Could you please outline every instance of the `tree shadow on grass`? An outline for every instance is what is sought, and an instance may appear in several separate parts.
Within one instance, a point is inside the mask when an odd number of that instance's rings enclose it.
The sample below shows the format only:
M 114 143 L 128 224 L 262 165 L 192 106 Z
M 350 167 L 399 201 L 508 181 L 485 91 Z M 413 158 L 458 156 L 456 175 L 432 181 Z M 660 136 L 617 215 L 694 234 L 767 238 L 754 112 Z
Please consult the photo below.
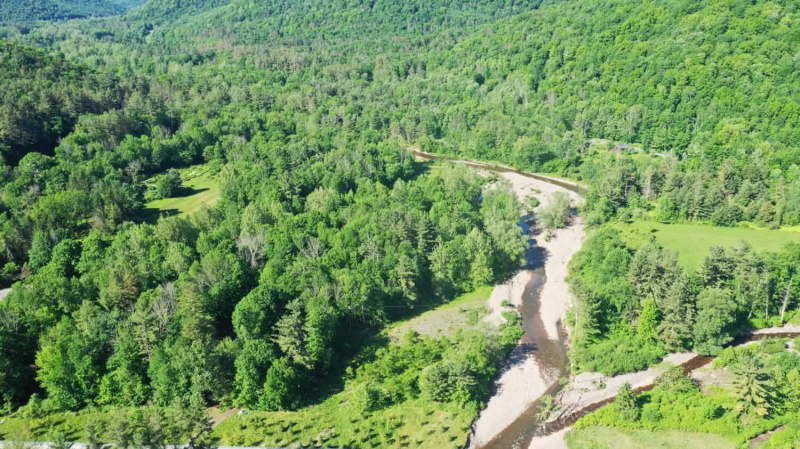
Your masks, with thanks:
M 328 372 L 321 375 L 311 375 L 311 382 L 306 383 L 307 387 L 302 400 L 302 406 L 311 406 L 320 404 L 332 396 L 345 390 L 346 370 L 348 366 L 355 366 L 360 367 L 375 360 L 377 350 L 391 344 L 388 338 L 380 333 L 380 326 L 365 326 L 361 323 L 354 321 L 352 327 L 346 327 L 339 339 L 342 343 Z
M 139 212 L 139 221 L 144 223 L 155 224 L 161 216 L 168 217 L 180 214 L 180 210 L 176 208 L 164 209 L 153 207 L 146 207 Z M 187 198 L 204 192 L 210 190 L 209 188 L 195 188 L 183 186 L 178 191 L 176 195 L 164 200 L 173 200 Z
M 177 209 L 168 209 L 164 210 L 156 208 L 145 208 L 140 211 L 138 215 L 139 221 L 143 223 L 155 224 L 161 216 L 166 217 L 174 216 L 180 214 L 180 211 Z

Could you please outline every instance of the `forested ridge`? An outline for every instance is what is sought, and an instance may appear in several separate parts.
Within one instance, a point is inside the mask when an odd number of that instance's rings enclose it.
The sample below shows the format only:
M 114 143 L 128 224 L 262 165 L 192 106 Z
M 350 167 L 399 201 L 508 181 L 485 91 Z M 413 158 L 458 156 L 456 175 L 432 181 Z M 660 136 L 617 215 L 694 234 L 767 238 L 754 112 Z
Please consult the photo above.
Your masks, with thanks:
M 0 6 L 0 23 L 25 23 L 40 20 L 47 21 L 106 16 L 120 14 L 126 10 L 125 6 L 130 5 L 135 2 L 104 0 L 38 0 L 34 1 L 24 0 L 4 0 Z
M 152 0 L 125 15 L 27 26 L 27 19 L 10 14 L 0 42 L 0 155 L 0 262 L 3 286 L 14 286 L 0 305 L 0 386 L 5 411 L 40 417 L 56 412 L 141 406 L 176 407 L 218 403 L 263 410 L 288 410 L 315 403 L 344 381 L 363 414 L 417 400 L 454 405 L 477 414 L 501 359 L 519 330 L 514 318 L 501 332 L 465 332 L 452 338 L 409 338 L 388 348 L 379 333 L 389 324 L 504 278 L 518 267 L 526 244 L 517 225 L 523 207 L 510 190 L 455 165 L 414 163 L 407 146 L 577 179 L 591 186 L 582 213 L 586 224 L 598 229 L 572 264 L 576 368 L 617 374 L 651 365 L 667 352 L 690 349 L 716 354 L 742 329 L 781 322 L 800 294 L 797 246 L 769 255 L 748 247 L 716 249 L 699 270 L 681 267 L 672 253 L 653 242 L 631 248 L 606 223 L 638 219 L 734 226 L 748 223 L 772 229 L 800 224 L 800 107 L 797 48 L 800 38 L 800 11 L 796 2 L 723 0 L 647 2 L 582 0 L 569 2 L 401 1 Z M 219 201 L 193 214 L 152 211 L 148 201 L 183 195 L 182 175 L 202 165 L 219 188 Z

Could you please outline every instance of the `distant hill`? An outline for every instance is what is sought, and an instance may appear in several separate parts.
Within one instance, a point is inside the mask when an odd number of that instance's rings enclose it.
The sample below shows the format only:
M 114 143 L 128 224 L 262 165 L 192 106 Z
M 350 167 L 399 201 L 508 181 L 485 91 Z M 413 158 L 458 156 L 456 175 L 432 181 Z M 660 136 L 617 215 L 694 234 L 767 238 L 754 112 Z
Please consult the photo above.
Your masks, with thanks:
M 121 6 L 126 9 L 132 9 L 144 5 L 148 0 L 107 0 L 110 2 L 117 5 Z
M 139 10 L 134 13 L 134 17 L 155 21 L 178 18 L 182 16 L 191 15 L 204 11 L 213 9 L 228 4 L 232 0 L 150 0 Z
M 0 4 L 0 22 L 9 23 L 21 23 L 42 20 L 61 20 L 81 18 L 109 16 L 123 13 L 127 9 L 123 4 L 137 3 L 133 0 L 119 0 L 115 3 L 109 0 L 3 0 Z
M 543 0 L 369 0 L 322 1 L 318 0 L 150 0 L 145 6 L 135 13 L 134 17 L 154 21 L 184 17 L 190 25 L 174 31 L 181 39 L 193 36 L 220 38 L 236 37 L 240 42 L 261 43 L 278 39 L 293 41 L 306 40 L 342 41 L 366 37 L 415 34 L 426 34 L 431 32 L 477 25 L 537 9 Z M 208 12 L 200 17 L 193 17 L 198 12 Z M 165 32 L 170 34 L 175 27 L 170 26 Z

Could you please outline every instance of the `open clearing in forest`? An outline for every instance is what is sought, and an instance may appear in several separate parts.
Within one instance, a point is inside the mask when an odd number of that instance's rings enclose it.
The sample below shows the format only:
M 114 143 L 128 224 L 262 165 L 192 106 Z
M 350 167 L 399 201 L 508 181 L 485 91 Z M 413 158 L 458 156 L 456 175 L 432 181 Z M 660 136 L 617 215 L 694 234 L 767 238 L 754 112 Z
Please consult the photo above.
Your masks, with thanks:
M 635 221 L 631 223 L 615 223 L 613 227 L 620 230 L 626 243 L 633 247 L 637 247 L 647 242 L 653 234 L 660 245 L 666 248 L 679 251 L 679 260 L 685 266 L 693 269 L 698 267 L 712 246 L 722 246 L 726 247 L 738 245 L 744 240 L 751 244 L 755 250 L 775 252 L 780 250 L 789 243 L 800 243 L 800 231 L 797 227 L 774 230 L 765 230 L 749 228 L 735 228 L 719 227 L 703 224 L 668 224 L 646 221 Z
M 446 303 L 407 320 L 395 323 L 389 330 L 388 334 L 393 341 L 399 341 L 410 329 L 423 336 L 436 336 L 449 335 L 459 329 L 471 324 L 477 324 L 480 318 L 485 312 L 487 301 L 493 290 L 492 285 L 479 288 L 472 292 L 464 294 L 450 302 Z M 423 304 L 418 307 L 425 307 Z
M 185 192 L 180 196 L 152 201 L 146 204 L 146 210 L 149 211 L 148 215 L 175 214 L 192 214 L 198 211 L 205 205 L 211 206 L 219 200 L 220 191 L 217 179 L 210 173 L 210 169 L 201 165 L 179 170 Z
M 737 447 L 734 442 L 719 435 L 675 430 L 659 430 L 655 431 L 641 430 L 632 430 L 604 427 L 591 427 L 583 429 L 570 431 L 565 438 L 569 449 L 636 449 L 641 448 L 680 449 L 704 449 L 708 448 L 723 449 Z
M 474 413 L 453 404 L 445 404 L 415 400 L 365 413 L 358 408 L 352 391 L 345 391 L 332 396 L 323 403 L 291 412 L 270 412 L 250 411 L 246 414 L 237 414 L 224 421 L 214 429 L 214 435 L 220 438 L 220 445 L 241 446 L 290 447 L 354 447 L 459 449 L 465 445 Z

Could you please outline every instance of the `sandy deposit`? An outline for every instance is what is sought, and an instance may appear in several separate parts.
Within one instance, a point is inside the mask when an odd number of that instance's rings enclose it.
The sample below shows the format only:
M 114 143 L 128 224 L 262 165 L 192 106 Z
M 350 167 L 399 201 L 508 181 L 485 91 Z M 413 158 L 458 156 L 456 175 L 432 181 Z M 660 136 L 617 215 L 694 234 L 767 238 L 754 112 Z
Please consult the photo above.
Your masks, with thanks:
M 697 357 L 695 353 L 688 352 L 670 354 L 663 359 L 663 363 L 643 371 L 610 377 L 597 373 L 586 372 L 572 377 L 569 382 L 559 394 L 556 399 L 562 413 L 562 416 L 614 398 L 624 383 L 629 383 L 634 390 L 651 385 L 669 367 L 675 365 L 681 365 Z
M 558 379 L 546 378 L 534 358 L 518 347 L 511 356 L 500 377 L 495 383 L 496 391 L 474 425 L 472 447 L 479 447 L 490 441 L 513 422 L 535 401 L 545 393 Z M 568 228 L 556 231 L 549 243 L 542 238 L 536 238 L 536 244 L 545 250 L 544 268 L 546 279 L 540 294 L 540 315 L 550 340 L 559 340 L 558 330 L 570 301 L 570 292 L 565 280 L 569 260 L 580 249 L 584 235 L 584 228 L 579 220 L 575 220 Z M 561 191 L 570 194 L 576 204 L 580 200 L 577 194 L 562 187 L 512 172 L 497 173 L 510 182 L 513 190 L 521 200 L 531 194 L 540 200 L 540 209 L 550 203 L 553 193 Z M 532 275 L 530 270 L 521 270 L 508 283 L 495 287 L 488 304 L 492 312 L 486 319 L 494 323 L 501 323 L 501 314 L 504 309 L 501 304 L 504 299 L 517 307 L 521 304 L 525 288 Z
M 548 435 L 534 437 L 530 444 L 529 448 L 534 449 L 568 449 L 565 439 L 565 434 L 569 431 L 569 427 Z
M 569 383 L 557 397 L 558 407 L 565 412 L 559 416 L 614 399 L 620 387 L 626 382 L 630 382 L 633 390 L 651 385 L 669 364 L 662 364 L 639 372 L 620 375 L 610 378 L 599 373 L 583 373 L 577 376 L 572 376 Z M 729 386 L 732 379 L 731 375 L 726 370 L 714 369 L 712 365 L 707 365 L 691 372 L 690 377 L 700 383 L 701 387 L 705 389 L 710 386 Z M 565 448 L 564 436 L 571 428 L 571 426 L 547 436 L 534 438 L 530 444 L 529 449 Z M 766 338 L 800 334 L 800 325 L 789 324 L 782 326 L 771 327 L 753 331 L 749 335 L 754 338 Z M 673 353 L 665 357 L 664 362 L 669 362 L 676 365 L 682 365 L 699 356 L 695 353 Z M 792 351 L 796 350 L 794 342 L 790 340 L 787 344 L 788 350 Z M 750 341 L 737 346 L 756 344 L 758 341 Z

